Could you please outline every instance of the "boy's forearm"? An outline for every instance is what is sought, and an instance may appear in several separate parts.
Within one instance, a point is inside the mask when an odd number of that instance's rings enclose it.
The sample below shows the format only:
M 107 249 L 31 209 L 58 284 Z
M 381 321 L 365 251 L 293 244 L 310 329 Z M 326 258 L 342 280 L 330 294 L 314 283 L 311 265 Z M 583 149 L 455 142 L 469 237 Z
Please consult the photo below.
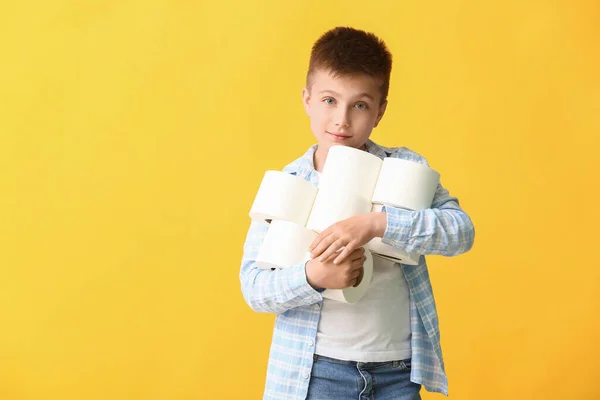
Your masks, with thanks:
M 322 296 L 307 281 L 304 262 L 296 266 L 279 270 L 261 270 L 256 266 L 255 261 L 269 226 L 253 222 L 248 232 L 244 247 L 244 253 L 240 273 L 240 279 L 244 298 L 250 307 L 257 312 L 265 312 L 279 314 L 295 307 L 313 304 L 322 300 Z
M 295 266 L 283 269 L 273 270 L 261 270 L 255 267 L 251 268 L 242 283 L 242 291 L 245 299 L 249 306 L 255 311 L 279 314 L 297 307 L 312 305 L 322 300 L 321 294 L 312 287 L 308 282 L 305 270 L 305 262 Z
M 384 206 L 383 210 L 386 214 L 387 224 L 382 240 L 385 243 L 410 253 L 415 252 L 422 255 L 434 254 L 446 256 L 454 256 L 466 252 L 472 248 L 475 234 L 473 224 L 469 216 L 461 208 L 456 197 L 450 196 L 449 191 L 439 183 L 430 209 L 415 211 L 406 210 L 388 206 Z
M 397 248 L 401 249 L 410 253 L 415 252 L 423 255 L 434 254 L 446 256 L 453 256 L 461 254 L 471 249 L 474 241 L 474 228 L 469 216 L 457 206 L 450 208 L 433 208 L 417 211 L 412 211 L 386 206 L 384 208 L 387 218 L 387 228 L 382 238 L 383 242 Z

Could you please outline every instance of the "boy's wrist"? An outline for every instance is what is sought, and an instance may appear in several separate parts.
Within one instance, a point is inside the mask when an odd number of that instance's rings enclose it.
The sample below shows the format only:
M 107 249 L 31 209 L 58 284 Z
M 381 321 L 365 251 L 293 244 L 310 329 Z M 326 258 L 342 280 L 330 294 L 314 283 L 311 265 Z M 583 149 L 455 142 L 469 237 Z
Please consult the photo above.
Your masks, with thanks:
M 313 289 L 318 290 L 323 289 L 317 282 L 314 275 L 315 274 L 314 267 L 313 263 L 312 265 L 313 260 L 309 260 L 305 265 L 305 270 L 306 278 L 308 283 Z
M 384 236 L 387 226 L 387 214 L 384 212 L 373 212 L 369 214 L 371 214 L 372 218 L 371 222 L 372 227 L 373 237 L 377 237 L 381 238 Z

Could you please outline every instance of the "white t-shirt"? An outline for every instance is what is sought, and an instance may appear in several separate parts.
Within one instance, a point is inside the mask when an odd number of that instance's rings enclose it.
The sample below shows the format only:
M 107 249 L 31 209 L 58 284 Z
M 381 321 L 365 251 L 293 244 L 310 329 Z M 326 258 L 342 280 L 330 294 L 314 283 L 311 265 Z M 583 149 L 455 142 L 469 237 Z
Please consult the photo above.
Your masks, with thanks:
M 373 276 L 367 292 L 362 299 L 352 305 L 324 298 L 315 346 L 315 354 L 337 359 L 364 362 L 381 362 L 411 358 L 411 343 L 409 289 L 401 267 L 374 254 L 373 259 Z
M 409 299 L 409 289 L 400 266 L 380 257 L 373 255 L 374 270 L 371 283 L 365 296 L 354 304 L 348 304 L 324 298 L 317 335 L 315 353 L 336 359 L 365 362 L 378 362 L 407 359 L 411 357 L 411 341 Z

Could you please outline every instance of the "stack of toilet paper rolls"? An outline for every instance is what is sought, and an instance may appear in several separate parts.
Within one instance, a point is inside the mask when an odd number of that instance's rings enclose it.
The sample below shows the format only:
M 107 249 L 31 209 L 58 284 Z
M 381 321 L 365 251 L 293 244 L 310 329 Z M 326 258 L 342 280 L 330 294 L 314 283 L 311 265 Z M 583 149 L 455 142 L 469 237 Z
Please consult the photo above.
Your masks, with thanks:
M 396 158 L 381 159 L 367 152 L 346 146 L 334 146 L 329 149 L 318 189 L 303 178 L 279 171 L 266 171 L 249 214 L 252 219 L 270 224 L 256 261 L 257 266 L 262 269 L 287 268 L 310 260 L 309 246 L 320 233 L 335 223 L 356 215 L 381 211 L 384 205 L 411 210 L 430 208 L 439 180 L 439 173 L 425 165 Z M 339 290 L 326 289 L 323 293 L 324 297 L 348 303 L 354 303 L 364 296 L 371 281 L 373 270 L 372 253 L 393 261 L 410 265 L 418 265 L 420 254 L 408 253 L 385 244 L 380 238 L 375 238 L 365 245 L 364 275 L 359 285 Z

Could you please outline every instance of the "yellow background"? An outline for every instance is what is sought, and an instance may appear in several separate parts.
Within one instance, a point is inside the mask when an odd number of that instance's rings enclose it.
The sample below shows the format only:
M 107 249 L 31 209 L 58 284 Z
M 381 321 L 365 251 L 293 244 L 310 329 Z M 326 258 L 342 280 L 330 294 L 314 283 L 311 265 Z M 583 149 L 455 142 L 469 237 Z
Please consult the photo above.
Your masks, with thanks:
M 259 399 L 262 393 L 273 316 L 251 312 L 241 296 L 238 274 L 249 209 L 265 169 L 280 169 L 313 143 L 300 97 L 311 44 L 323 31 L 341 24 L 373 31 L 385 38 L 395 58 L 388 113 L 371 138 L 387 146 L 408 146 L 426 157 L 474 220 L 477 234 L 474 250 L 457 258 L 430 257 L 429 263 L 439 309 L 451 398 L 462 400 L 529 399 L 599 399 L 600 307 L 598 153 L 600 142 L 600 6 L 597 1 L 334 1 L 106 1 L 4 1 L 0 7 L 0 400 L 190 399 Z M 425 393 L 424 400 L 444 397 Z

